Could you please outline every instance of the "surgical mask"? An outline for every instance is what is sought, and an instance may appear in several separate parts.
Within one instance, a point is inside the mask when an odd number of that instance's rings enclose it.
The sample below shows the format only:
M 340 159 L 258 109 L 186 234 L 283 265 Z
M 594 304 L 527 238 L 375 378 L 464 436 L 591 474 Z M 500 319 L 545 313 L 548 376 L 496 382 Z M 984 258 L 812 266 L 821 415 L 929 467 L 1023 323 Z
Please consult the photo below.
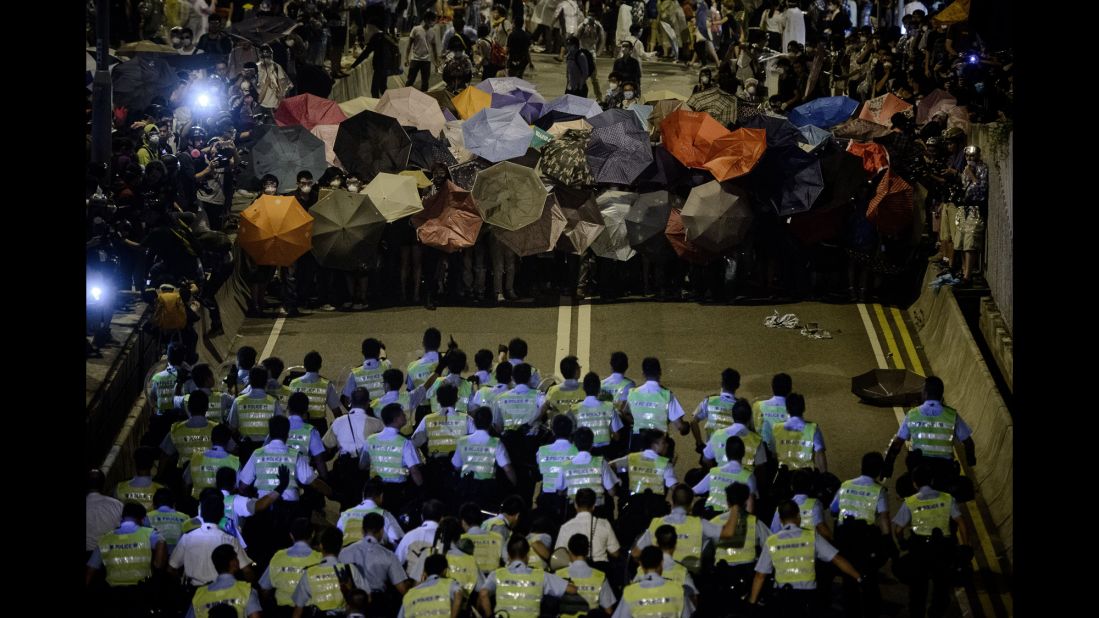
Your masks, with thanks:
M 626 100 L 630 100 L 634 98 L 636 94 L 634 91 L 627 91 L 623 93 L 623 98 Z
M 982 82 L 978 82 L 974 84 L 974 88 L 975 92 L 979 94 L 983 92 L 985 88 L 985 84 Z
M 277 187 L 273 185 L 265 185 L 264 188 L 264 193 L 268 195 L 272 195 L 276 193 Z
M 308 194 L 310 193 L 312 189 L 312 185 L 303 185 L 299 187 L 299 189 L 303 194 Z
M 711 83 L 711 78 L 709 77 L 702 77 L 701 79 L 701 83 L 703 84 L 707 84 Z
M 339 188 L 340 184 L 341 184 L 340 180 L 336 179 L 337 180 L 332 180 L 329 185 L 329 187 L 334 188 Z
M 171 43 L 174 48 L 178 48 L 182 47 L 182 40 L 178 38 L 171 38 Z
M 609 86 L 610 90 L 617 90 L 619 86 L 620 85 L 616 82 L 609 82 Z
M 754 86 L 749 86 L 747 89 L 747 93 L 754 96 L 756 92 L 756 87 Z
M 892 67 L 892 63 L 887 61 L 883 63 L 884 68 L 888 68 L 887 69 Z
M 361 185 L 352 183 L 347 185 L 347 190 L 351 192 L 355 192 L 356 193 L 360 191 L 361 187 Z
M 287 47 L 291 48 L 295 45 L 295 41 L 292 39 L 288 39 L 285 43 Z
M 158 134 L 153 134 L 149 136 L 148 140 L 150 144 L 155 145 L 159 144 L 160 140 L 160 135 Z

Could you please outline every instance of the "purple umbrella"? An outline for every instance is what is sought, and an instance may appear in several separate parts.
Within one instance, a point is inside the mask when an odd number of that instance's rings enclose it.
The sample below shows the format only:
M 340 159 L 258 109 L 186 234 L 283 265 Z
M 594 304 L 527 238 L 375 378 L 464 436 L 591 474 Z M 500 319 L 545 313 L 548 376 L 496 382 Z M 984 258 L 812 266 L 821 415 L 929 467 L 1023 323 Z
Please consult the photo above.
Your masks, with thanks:
M 526 91 L 537 94 L 537 87 L 533 84 L 525 80 L 514 77 L 497 77 L 487 79 L 480 82 L 475 87 L 483 91 L 491 94 L 496 93 L 508 93 L 514 90 Z
M 606 127 L 618 123 L 624 122 L 641 129 L 645 129 L 640 117 L 635 113 L 629 110 L 614 108 L 587 119 L 593 128 Z
M 569 114 L 574 114 L 591 118 L 604 112 L 597 102 L 591 99 L 566 94 L 552 100 L 543 107 L 543 116 L 549 112 L 554 111 L 558 111 Z
M 465 149 L 494 163 L 521 156 L 526 154 L 533 132 L 517 111 L 486 108 L 471 117 L 462 124 Z
M 587 159 L 595 178 L 596 182 L 631 185 L 653 160 L 653 156 L 647 132 L 631 122 L 620 122 L 611 125 L 593 129 L 587 153 Z

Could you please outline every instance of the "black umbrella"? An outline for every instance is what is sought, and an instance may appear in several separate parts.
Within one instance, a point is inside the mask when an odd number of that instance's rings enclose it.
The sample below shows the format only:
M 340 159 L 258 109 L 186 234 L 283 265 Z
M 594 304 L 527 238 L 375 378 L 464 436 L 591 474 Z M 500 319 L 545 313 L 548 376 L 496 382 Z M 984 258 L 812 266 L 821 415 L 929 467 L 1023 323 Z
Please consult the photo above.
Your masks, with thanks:
M 253 16 L 231 26 L 230 33 L 246 39 L 258 45 L 266 45 L 291 32 L 298 24 L 295 20 L 282 16 Z
M 340 123 L 334 146 L 334 151 L 346 169 L 364 175 L 364 180 L 370 182 L 379 172 L 397 173 L 405 169 L 408 164 L 412 145 L 411 141 L 396 119 L 369 110 L 365 110 Z
M 645 130 L 629 122 L 619 122 L 614 124 L 593 129 L 590 142 L 586 152 L 588 163 L 597 182 L 625 185 L 631 185 L 654 160 L 648 134 Z
M 413 130 L 408 133 L 411 143 L 411 149 L 408 161 L 409 165 L 418 167 L 425 170 L 430 170 L 435 162 L 441 162 L 448 166 L 457 165 L 458 161 L 454 157 L 444 141 L 432 135 L 430 131 L 424 130 Z
M 784 118 L 779 118 L 766 115 L 761 115 L 750 118 L 741 125 L 748 128 L 761 128 L 766 130 L 767 149 L 778 148 L 789 145 L 796 146 L 802 137 L 801 133 L 798 128 Z
M 237 144 L 240 148 L 241 171 L 236 180 L 236 188 L 255 192 L 261 190 L 260 177 L 255 174 L 254 153 L 254 148 L 269 130 L 277 125 L 271 124 L 259 124 L 250 130 L 249 138 L 245 143 Z
M 672 208 L 682 208 L 683 200 L 669 191 L 663 190 L 641 194 L 630 207 L 625 219 L 626 231 L 630 246 L 642 253 L 650 256 L 660 253 L 665 246 L 664 234 Z
M 820 162 L 814 155 L 805 152 L 799 145 L 802 133 L 785 119 L 761 115 L 748 120 L 744 125 L 751 128 L 761 128 L 766 130 L 767 148 L 759 163 L 745 178 L 755 206 L 763 212 L 770 211 L 782 216 L 808 211 L 823 189 L 823 179 Z
M 858 197 L 861 191 L 868 186 L 861 158 L 842 149 L 836 148 L 825 154 L 820 161 L 821 169 L 824 180 L 824 187 L 813 207 L 844 204 Z
M 526 153 L 520 156 L 505 160 L 534 169 L 538 164 L 543 154 L 539 151 L 528 147 Z
M 864 402 L 886 407 L 897 406 L 913 406 L 922 403 L 922 394 L 925 378 L 905 369 L 874 369 L 866 373 L 851 378 L 851 387 L 852 393 L 859 397 Z
M 584 118 L 584 115 L 566 113 L 558 110 L 552 110 L 543 116 L 537 119 L 533 124 L 542 129 L 548 131 L 553 124 L 557 122 L 576 120 Z
M 304 94 L 311 94 L 323 98 L 329 98 L 335 82 L 320 66 L 302 63 L 297 63 L 297 73 L 294 77 L 295 93 L 299 95 Z
M 564 209 L 576 209 L 581 208 L 584 204 L 590 200 L 594 200 L 594 195 L 591 190 L 582 188 L 574 188 L 565 184 L 558 183 L 554 185 L 552 192 L 556 195 L 559 205 Z
M 272 126 L 252 149 L 252 156 L 255 176 L 261 177 L 267 174 L 271 174 L 278 178 L 281 186 L 288 186 L 295 182 L 298 173 L 303 170 L 309 170 L 315 178 L 319 178 L 328 167 L 326 159 L 324 142 L 300 125 L 282 127 Z
M 642 123 L 640 117 L 635 113 L 629 110 L 617 108 L 613 108 L 587 119 L 587 121 L 594 128 L 604 127 L 623 122 L 629 123 L 629 125 L 644 130 L 645 128 Z
M 111 74 L 113 85 L 113 102 L 115 106 L 123 106 L 133 109 L 143 109 L 150 105 L 153 98 L 160 96 L 167 99 L 179 81 L 175 71 L 162 59 L 158 57 L 142 56 L 115 66 Z
M 656 145 L 652 147 L 653 160 L 637 179 L 638 187 L 642 189 L 656 190 L 675 185 L 687 175 L 688 169 L 661 145 Z
M 491 167 L 492 163 L 480 158 L 453 166 L 448 168 L 453 182 L 467 191 L 471 191 L 473 187 L 479 172 Z

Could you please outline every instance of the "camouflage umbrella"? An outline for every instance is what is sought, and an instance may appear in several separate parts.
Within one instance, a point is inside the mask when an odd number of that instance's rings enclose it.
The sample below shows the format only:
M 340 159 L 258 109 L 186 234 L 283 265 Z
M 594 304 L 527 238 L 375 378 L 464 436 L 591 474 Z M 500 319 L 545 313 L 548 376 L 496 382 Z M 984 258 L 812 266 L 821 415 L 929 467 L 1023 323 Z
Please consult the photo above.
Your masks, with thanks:
M 551 193 L 544 197 L 544 204 L 539 218 L 534 222 L 515 230 L 498 229 L 493 233 L 498 240 L 521 257 L 529 256 L 552 251 L 564 232 L 568 220 L 557 204 L 556 199 Z
M 737 120 L 737 100 L 735 96 L 716 87 L 693 94 L 687 101 L 687 105 L 692 109 L 701 112 L 706 112 L 723 125 L 729 125 Z
M 423 244 L 440 249 L 448 253 L 474 246 L 484 223 L 470 193 L 452 182 L 448 181 L 442 190 L 424 200 L 424 211 L 412 217 L 413 224 L 417 226 L 417 237 Z
M 596 202 L 604 221 L 605 229 L 592 243 L 591 248 L 597 256 L 618 261 L 629 261 L 637 252 L 631 247 L 627 233 L 626 218 L 634 201 L 638 198 L 638 194 L 629 192 L 615 191 L 606 191 L 596 197 Z
M 501 229 L 514 231 L 539 220 L 544 209 L 547 190 L 538 175 L 533 169 L 505 161 L 494 165 L 477 174 L 472 192 L 478 208 L 486 222 Z
M 542 149 L 541 169 L 546 176 L 562 183 L 572 186 L 588 186 L 594 184 L 595 180 L 586 155 L 588 143 L 592 132 L 570 129 L 558 138 L 547 144 Z
M 682 222 L 686 229 L 687 239 L 703 250 L 720 254 L 740 244 L 747 236 L 753 217 L 747 194 L 744 190 L 729 184 L 724 184 L 713 181 L 692 190 L 681 211 Z

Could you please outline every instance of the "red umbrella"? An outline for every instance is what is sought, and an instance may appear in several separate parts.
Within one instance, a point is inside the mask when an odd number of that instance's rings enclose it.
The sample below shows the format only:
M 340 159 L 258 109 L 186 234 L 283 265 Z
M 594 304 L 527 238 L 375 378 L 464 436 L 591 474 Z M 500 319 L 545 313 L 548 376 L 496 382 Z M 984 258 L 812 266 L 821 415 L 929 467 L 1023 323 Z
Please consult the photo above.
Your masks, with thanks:
M 912 187 L 902 178 L 888 169 L 877 188 L 875 196 L 871 199 L 866 214 L 867 220 L 875 224 L 879 232 L 884 235 L 897 235 L 909 228 L 912 224 L 914 191 Z
M 412 223 L 417 226 L 417 236 L 423 244 L 441 249 L 448 253 L 474 246 L 478 237 L 483 221 L 471 194 L 452 182 L 448 180 L 443 190 L 424 200 L 424 210 L 412 216 Z
M 864 169 L 871 178 L 880 170 L 884 168 L 888 168 L 890 164 L 887 152 L 883 145 L 873 142 L 863 142 L 851 141 L 848 147 L 847 151 L 861 158 Z
M 311 94 L 305 94 L 284 99 L 275 112 L 274 116 L 278 126 L 302 125 L 309 131 L 315 126 L 329 124 L 334 125 L 342 122 L 348 118 L 335 101 L 318 97 Z
M 732 133 L 707 113 L 688 111 L 681 108 L 667 115 L 661 123 L 662 142 L 666 150 L 687 167 L 704 168 L 713 142 L 719 138 Z
M 677 255 L 691 264 L 706 265 L 718 256 L 701 249 L 687 239 L 685 227 L 682 220 L 680 209 L 672 209 L 665 230 L 665 234 Z

